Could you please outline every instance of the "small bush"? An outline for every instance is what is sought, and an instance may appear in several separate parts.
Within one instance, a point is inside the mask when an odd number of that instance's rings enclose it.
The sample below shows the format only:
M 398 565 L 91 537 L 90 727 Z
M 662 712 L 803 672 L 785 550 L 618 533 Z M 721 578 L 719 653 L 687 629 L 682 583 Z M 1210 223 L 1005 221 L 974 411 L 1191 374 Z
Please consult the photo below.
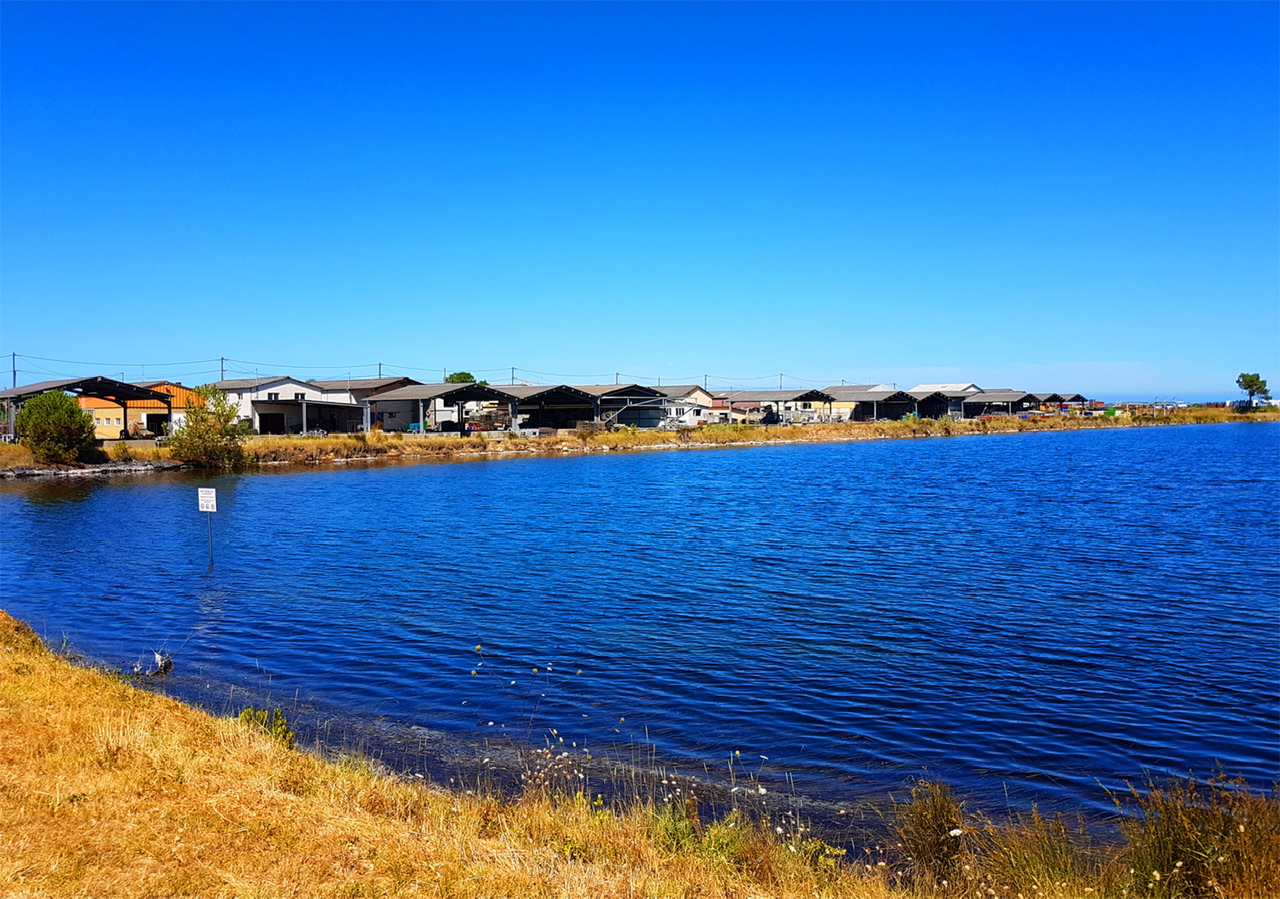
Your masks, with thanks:
M 241 722 L 258 727 L 270 735 L 274 739 L 290 750 L 294 747 L 296 735 L 289 727 L 285 716 L 278 707 L 269 712 L 265 709 L 260 710 L 250 706 L 240 712 L 239 718 Z
M 244 452 L 245 428 L 235 422 L 237 407 L 213 385 L 204 385 L 194 389 L 188 403 L 183 423 L 172 432 L 169 445 L 173 458 L 202 467 L 231 470 L 243 468 L 246 462 Z
M 94 425 L 91 416 L 81 410 L 76 399 L 60 391 L 50 391 L 26 401 L 16 416 L 15 422 L 17 431 L 37 462 L 55 464 L 72 462 L 90 453 L 95 447 Z
M 112 461 L 121 462 L 126 462 L 133 461 L 134 457 L 128 445 L 123 442 L 119 442 L 112 445 L 109 451 L 109 455 Z

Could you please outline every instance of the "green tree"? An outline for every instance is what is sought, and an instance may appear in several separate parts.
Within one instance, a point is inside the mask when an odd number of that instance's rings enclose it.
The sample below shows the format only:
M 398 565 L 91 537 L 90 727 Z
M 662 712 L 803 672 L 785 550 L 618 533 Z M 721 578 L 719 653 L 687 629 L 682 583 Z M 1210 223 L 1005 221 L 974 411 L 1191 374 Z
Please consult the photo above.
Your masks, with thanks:
M 37 461 L 47 463 L 65 463 L 74 461 L 95 447 L 94 423 L 91 416 L 80 408 L 76 399 L 59 391 L 51 391 L 37 396 L 24 403 L 16 417 L 16 430 Z
M 463 371 L 448 374 L 445 379 L 445 383 L 475 383 L 481 385 L 487 385 L 488 381 L 477 381 L 473 374 Z
M 1266 400 L 1271 398 L 1266 380 L 1261 378 L 1258 373 L 1241 373 L 1236 380 L 1237 386 L 1248 395 L 1249 406 L 1253 406 L 1255 397 L 1259 396 Z
M 169 445 L 174 458 L 205 468 L 234 469 L 242 468 L 246 461 L 244 450 L 245 428 L 235 422 L 238 410 L 228 397 L 212 384 L 194 388 L 187 406 L 183 423 L 173 430 Z

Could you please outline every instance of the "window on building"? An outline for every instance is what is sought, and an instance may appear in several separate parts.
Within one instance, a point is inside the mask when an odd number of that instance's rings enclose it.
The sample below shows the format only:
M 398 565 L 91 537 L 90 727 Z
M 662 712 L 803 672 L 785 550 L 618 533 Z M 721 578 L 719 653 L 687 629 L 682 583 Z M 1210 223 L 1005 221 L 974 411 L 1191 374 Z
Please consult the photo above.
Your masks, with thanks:
M 270 401 L 279 401 L 279 393 L 270 393 L 270 391 L 267 395 L 267 399 Z
M 306 398 L 304 393 L 295 393 L 293 398 L 297 401 L 302 401 Z

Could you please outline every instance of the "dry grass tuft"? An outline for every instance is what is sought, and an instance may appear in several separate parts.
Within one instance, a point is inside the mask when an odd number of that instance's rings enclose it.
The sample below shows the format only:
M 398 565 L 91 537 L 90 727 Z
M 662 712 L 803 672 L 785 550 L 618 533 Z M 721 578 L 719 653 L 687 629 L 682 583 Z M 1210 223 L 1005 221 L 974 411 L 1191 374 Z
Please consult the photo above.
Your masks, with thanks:
M 1164 897 L 1197 896 L 1255 899 L 1280 896 L 1280 807 L 1274 787 L 1270 796 L 1256 794 L 1243 782 L 1220 775 L 1205 781 L 1190 779 L 1160 784 L 1149 782 L 1143 792 L 1131 787 L 1127 801 L 1116 801 L 1121 810 L 1129 813 L 1121 826 L 1130 844 L 1123 858 L 1132 877 L 1131 890 L 1143 895 Z
M 29 449 L 20 444 L 0 443 L 0 469 L 33 467 L 36 463 L 33 456 Z

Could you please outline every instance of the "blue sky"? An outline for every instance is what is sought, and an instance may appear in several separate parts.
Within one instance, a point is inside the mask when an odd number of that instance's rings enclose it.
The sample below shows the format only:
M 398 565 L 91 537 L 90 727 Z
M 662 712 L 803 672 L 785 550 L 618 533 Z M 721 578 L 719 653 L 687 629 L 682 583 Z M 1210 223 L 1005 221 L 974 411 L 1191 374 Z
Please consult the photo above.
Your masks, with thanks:
M 328 378 L 384 372 L 438 380 L 443 369 L 538 382 L 631 380 L 769 386 L 960 381 L 1124 399 L 1236 397 L 1236 374 L 1256 370 L 1280 387 L 1280 5 L 1273 3 L 563 3 L 179 3 L 4 3 L 0 8 L 0 354 L 18 353 L 19 383 L 89 373 L 204 382 L 227 370 Z

